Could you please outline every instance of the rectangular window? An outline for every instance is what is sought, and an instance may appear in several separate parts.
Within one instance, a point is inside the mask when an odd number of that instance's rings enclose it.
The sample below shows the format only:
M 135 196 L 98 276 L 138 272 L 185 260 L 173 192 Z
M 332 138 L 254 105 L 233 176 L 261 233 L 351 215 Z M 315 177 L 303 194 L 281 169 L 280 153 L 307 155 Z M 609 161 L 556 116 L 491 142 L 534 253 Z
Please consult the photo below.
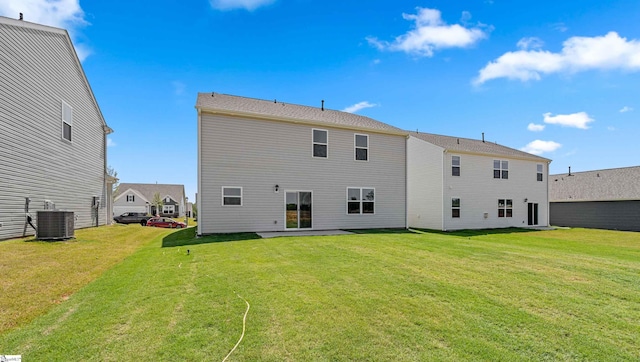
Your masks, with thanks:
M 313 157 L 320 158 L 328 158 L 328 131 L 319 129 L 312 129 L 312 137 Z
M 375 188 L 347 188 L 347 214 L 374 214 L 375 210 Z
M 452 176 L 460 176 L 460 156 L 452 156 L 451 164 L 452 166 Z
M 163 205 L 163 214 L 173 214 L 175 212 L 175 208 L 174 205 Z
M 222 206 L 242 206 L 242 187 L 222 187 Z
M 451 204 L 452 218 L 460 218 L 460 211 L 461 203 L 460 198 L 452 198 Z
M 72 139 L 72 129 L 73 109 L 69 105 L 62 101 L 62 138 L 70 142 Z
M 508 179 L 508 161 L 500 160 L 494 160 L 494 178 L 499 179 Z
M 537 181 L 543 181 L 543 165 L 541 164 L 537 164 Z
M 360 134 L 354 134 L 355 154 L 355 160 L 368 161 L 368 152 L 369 146 L 368 139 L 368 135 Z
M 502 218 L 503 217 L 512 217 L 513 215 L 513 204 L 512 199 L 499 199 L 498 202 L 498 217 Z
M 135 202 L 135 195 L 127 195 L 126 197 L 126 201 L 129 202 Z

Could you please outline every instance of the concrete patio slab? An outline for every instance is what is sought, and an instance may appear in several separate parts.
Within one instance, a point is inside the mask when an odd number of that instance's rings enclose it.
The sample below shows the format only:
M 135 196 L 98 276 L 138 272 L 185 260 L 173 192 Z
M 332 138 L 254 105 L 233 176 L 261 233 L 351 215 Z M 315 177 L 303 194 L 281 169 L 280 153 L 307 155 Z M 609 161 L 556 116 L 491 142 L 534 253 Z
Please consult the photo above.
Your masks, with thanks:
M 342 235 L 353 234 L 347 231 L 341 230 L 311 230 L 309 231 L 290 231 L 268 232 L 261 232 L 257 233 L 260 237 L 265 238 L 283 237 L 302 236 L 321 236 L 338 235 Z

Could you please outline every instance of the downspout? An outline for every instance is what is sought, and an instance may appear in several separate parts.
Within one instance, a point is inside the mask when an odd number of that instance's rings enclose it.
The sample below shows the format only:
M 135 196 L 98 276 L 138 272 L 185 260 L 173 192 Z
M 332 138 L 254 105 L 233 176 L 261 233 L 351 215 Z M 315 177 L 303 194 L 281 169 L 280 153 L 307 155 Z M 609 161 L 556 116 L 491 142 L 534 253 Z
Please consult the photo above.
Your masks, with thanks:
M 549 187 L 549 169 L 550 163 L 553 161 L 549 160 L 547 163 L 547 167 L 546 184 L 546 188 L 547 196 L 546 200 L 547 212 L 546 214 L 547 220 L 546 226 L 549 227 L 550 225 L 550 205 L 549 194 L 550 196 Z
M 442 231 L 446 231 L 445 224 L 445 213 L 446 215 L 445 206 L 446 203 L 445 198 L 445 171 L 446 173 L 445 167 L 445 163 L 444 161 L 446 157 L 447 151 L 446 149 L 443 149 L 443 152 L 441 160 L 441 174 L 442 178 L 441 185 L 441 198 L 442 202 L 441 207 L 441 229 Z
M 198 208 L 198 214 L 197 233 L 196 233 L 198 237 L 202 235 L 202 206 L 200 200 L 202 197 L 202 192 L 201 188 L 202 182 L 202 172 L 201 168 L 202 158 L 201 146 L 202 138 L 202 130 L 201 109 L 197 107 L 197 115 L 198 119 L 197 126 L 197 145 L 198 143 L 197 151 L 198 155 L 197 178 L 198 182 L 197 189 L 197 196 L 195 201 Z
M 409 163 L 408 142 L 409 144 L 410 135 L 406 135 L 405 146 L 405 229 L 409 229 L 409 225 L 408 214 L 409 212 L 408 207 L 409 199 L 408 201 L 409 196 L 408 189 L 409 179 L 408 174 L 409 166 L 408 168 Z
M 104 157 L 103 164 L 103 183 L 105 199 L 106 199 L 108 195 L 107 188 L 110 184 L 107 181 L 107 167 L 108 169 L 107 160 L 107 135 L 113 133 L 113 129 L 112 129 L 105 124 L 103 126 L 104 137 L 103 135 L 103 153 Z M 99 203 L 96 207 L 96 226 L 99 226 Z M 105 210 L 105 220 L 109 220 L 106 214 L 109 210 Z M 104 202 L 107 202 L 107 205 L 110 205 L 110 201 L 105 200 Z

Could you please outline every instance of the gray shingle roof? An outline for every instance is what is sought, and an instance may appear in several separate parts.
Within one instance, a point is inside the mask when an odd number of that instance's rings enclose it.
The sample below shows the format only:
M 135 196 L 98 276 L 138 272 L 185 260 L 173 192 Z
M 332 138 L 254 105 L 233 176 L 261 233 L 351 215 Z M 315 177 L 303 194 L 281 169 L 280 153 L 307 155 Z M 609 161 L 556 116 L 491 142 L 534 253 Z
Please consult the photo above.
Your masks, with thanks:
M 406 135 L 407 132 L 395 127 L 364 116 L 325 108 L 306 106 L 271 100 L 265 100 L 215 93 L 198 93 L 196 108 L 209 112 L 216 113 L 276 119 L 284 121 L 318 124 L 343 128 L 366 130 L 384 133 Z
M 152 201 L 155 193 L 159 193 L 161 198 L 168 195 L 177 202 L 180 202 L 184 196 L 184 185 L 164 184 L 152 184 L 130 183 L 120 183 L 114 197 L 117 197 L 129 189 L 135 190 L 141 194 L 150 202 Z
M 488 155 L 493 156 L 499 156 L 533 160 L 541 162 L 547 162 L 551 160 L 542 157 L 491 142 L 471 139 L 425 133 L 411 132 L 410 136 L 418 138 L 450 151 Z
M 567 173 L 549 176 L 549 199 L 551 202 L 556 201 L 587 201 L 640 200 L 640 166 L 579 172 L 572 172 L 570 177 Z

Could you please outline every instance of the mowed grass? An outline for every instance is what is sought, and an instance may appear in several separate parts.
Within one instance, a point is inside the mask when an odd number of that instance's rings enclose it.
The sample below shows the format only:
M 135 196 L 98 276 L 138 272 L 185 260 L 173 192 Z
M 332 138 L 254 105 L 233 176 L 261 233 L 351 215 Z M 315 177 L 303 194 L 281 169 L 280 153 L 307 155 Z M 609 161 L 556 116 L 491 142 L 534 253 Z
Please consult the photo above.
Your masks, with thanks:
M 193 228 L 157 237 L 53 309 L 49 313 L 0 335 L 0 353 L 22 355 L 25 360 L 94 360 L 99 361 L 222 360 L 240 338 L 246 299 L 251 304 L 245 337 L 229 361 L 356 361 L 479 360 L 494 361 L 587 360 L 640 360 L 640 234 L 582 229 L 524 232 L 520 230 L 443 233 L 382 231 L 355 235 L 256 239 L 254 234 L 224 235 L 193 239 Z

